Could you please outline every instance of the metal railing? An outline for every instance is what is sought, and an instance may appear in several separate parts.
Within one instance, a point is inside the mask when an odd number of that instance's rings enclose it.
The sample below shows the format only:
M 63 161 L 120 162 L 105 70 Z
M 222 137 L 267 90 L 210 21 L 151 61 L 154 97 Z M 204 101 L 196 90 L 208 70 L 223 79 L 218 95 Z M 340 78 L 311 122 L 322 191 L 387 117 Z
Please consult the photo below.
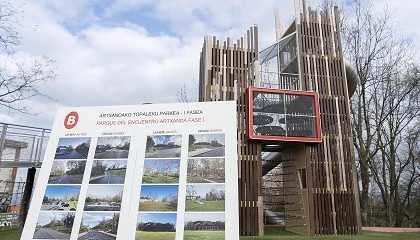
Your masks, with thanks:
M 0 168 L 21 167 L 40 167 L 42 160 L 49 138 L 51 131 L 51 129 L 40 128 L 20 125 L 4 123 L 0 123 L 1 134 L 0 139 Z

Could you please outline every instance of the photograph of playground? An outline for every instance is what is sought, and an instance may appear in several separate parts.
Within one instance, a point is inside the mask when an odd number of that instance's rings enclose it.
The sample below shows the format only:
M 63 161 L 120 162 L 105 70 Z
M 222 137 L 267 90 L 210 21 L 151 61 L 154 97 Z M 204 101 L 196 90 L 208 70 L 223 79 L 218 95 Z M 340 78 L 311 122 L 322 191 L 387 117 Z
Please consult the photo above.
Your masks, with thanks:
M 128 158 L 129 151 L 130 147 L 130 142 L 131 138 L 128 136 L 116 136 L 112 137 L 99 137 L 97 141 L 97 146 L 96 146 L 94 158 L 97 159 L 111 159 Z
M 140 190 L 139 211 L 177 211 L 178 193 L 178 185 L 142 185 Z
M 179 183 L 180 161 L 180 159 L 145 159 L 144 162 L 143 172 L 142 183 Z
M 189 134 L 188 157 L 225 157 L 225 134 Z
M 95 160 L 93 162 L 89 184 L 123 184 L 125 177 L 127 165 L 127 160 Z
M 182 138 L 181 135 L 155 135 L 151 136 L 147 136 L 146 149 L 145 158 L 169 158 L 180 157 L 181 151 Z
M 41 207 L 41 210 L 56 211 L 75 211 L 77 206 L 80 190 L 81 187 L 76 185 L 72 186 L 73 185 L 47 185 L 47 186 Z
M 186 196 L 185 211 L 225 211 L 225 188 L 224 184 L 187 184 L 186 189 Z
M 184 240 L 203 239 L 221 240 L 225 239 L 225 213 L 188 213 L 184 215 Z
M 84 211 L 120 211 L 124 185 L 88 185 L 87 196 L 85 202 Z
M 60 138 L 56 150 L 54 159 L 87 159 L 88 154 L 90 145 L 91 139 L 90 137 L 78 137 L 76 138 Z
M 225 183 L 225 158 L 189 158 L 187 166 L 187 183 Z
M 139 213 L 136 231 L 136 235 L 135 240 L 145 240 L 166 239 L 175 239 L 176 223 L 176 213 Z
M 90 240 L 95 239 L 108 240 L 112 240 L 116 239 L 119 220 L 120 214 L 117 212 L 83 212 L 82 219 L 80 227 L 78 239 L 81 240 Z
M 50 184 L 82 184 L 83 175 L 85 170 L 86 162 L 85 160 L 57 160 L 53 162 L 48 182 Z
M 72 230 L 75 214 L 68 212 L 40 212 L 38 219 L 33 237 L 33 239 L 70 239 L 70 235 Z

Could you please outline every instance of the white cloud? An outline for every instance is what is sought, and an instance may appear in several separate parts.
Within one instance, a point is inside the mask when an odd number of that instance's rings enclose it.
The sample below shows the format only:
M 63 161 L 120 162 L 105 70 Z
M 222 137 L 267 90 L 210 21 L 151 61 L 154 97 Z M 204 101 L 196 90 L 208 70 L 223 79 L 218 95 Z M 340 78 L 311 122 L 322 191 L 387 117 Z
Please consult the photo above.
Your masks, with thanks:
M 90 1 L 78 0 L 57 1 L 53 0 L 31 0 L 25 6 L 25 11 L 22 15 L 22 45 L 20 50 L 29 56 L 40 56 L 44 54 L 56 60 L 58 77 L 55 83 L 48 87 L 43 87 L 44 92 L 58 101 L 39 98 L 30 99 L 27 103 L 36 112 L 43 113 L 36 116 L 30 116 L 19 114 L 9 115 L 7 109 L 0 109 L 0 120 L 15 123 L 51 128 L 56 107 L 71 106 L 88 106 L 105 105 L 177 102 L 176 94 L 184 83 L 188 85 L 191 92 L 195 90 L 192 80 L 198 81 L 199 56 L 205 35 L 216 35 L 221 41 L 230 36 L 234 40 L 241 37 L 254 23 L 259 25 L 260 48 L 264 48 L 274 41 L 274 8 L 278 8 L 287 27 L 294 15 L 294 0 L 263 0 L 259 1 L 249 0 L 222 1 L 168 0 L 157 1 L 147 0 Z M 147 18 L 147 22 L 123 20 L 118 20 L 120 15 L 131 14 L 135 17 L 138 11 L 139 19 Z M 398 11 L 414 14 L 414 8 L 400 6 Z M 411 21 L 404 19 L 415 29 Z

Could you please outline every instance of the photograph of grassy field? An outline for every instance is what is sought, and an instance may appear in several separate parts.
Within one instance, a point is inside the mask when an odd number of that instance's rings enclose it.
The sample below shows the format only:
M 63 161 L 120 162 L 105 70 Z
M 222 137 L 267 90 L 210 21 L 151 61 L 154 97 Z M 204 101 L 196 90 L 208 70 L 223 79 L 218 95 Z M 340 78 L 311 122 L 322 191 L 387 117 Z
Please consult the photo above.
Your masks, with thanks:
M 140 195 L 139 207 L 139 211 L 177 211 L 178 195 L 178 185 L 142 185 Z
M 219 240 L 225 239 L 225 213 L 186 213 L 184 220 L 184 240 L 194 240 L 198 239 L 203 240 Z
M 176 232 L 176 213 L 138 213 L 138 219 L 136 231 L 136 235 L 135 239 L 138 240 L 157 240 L 155 239 L 164 240 L 174 240 Z
M 225 183 L 225 158 L 189 158 L 187 166 L 187 183 Z
M 225 211 L 225 184 L 187 184 L 186 191 L 186 198 L 185 211 Z
M 180 159 L 146 159 L 144 162 L 143 175 L 142 179 L 142 183 L 179 183 Z

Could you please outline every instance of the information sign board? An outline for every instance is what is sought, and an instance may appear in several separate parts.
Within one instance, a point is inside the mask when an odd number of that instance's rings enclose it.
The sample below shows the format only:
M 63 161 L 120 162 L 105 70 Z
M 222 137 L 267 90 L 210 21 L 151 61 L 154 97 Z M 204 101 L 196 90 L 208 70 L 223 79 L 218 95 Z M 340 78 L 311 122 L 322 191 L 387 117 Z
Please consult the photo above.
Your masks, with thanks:
M 207 102 L 202 103 L 151 104 L 143 105 L 65 108 L 58 110 L 51 134 L 23 233 L 21 239 L 196 239 L 239 239 L 239 231 L 237 171 L 236 102 Z

